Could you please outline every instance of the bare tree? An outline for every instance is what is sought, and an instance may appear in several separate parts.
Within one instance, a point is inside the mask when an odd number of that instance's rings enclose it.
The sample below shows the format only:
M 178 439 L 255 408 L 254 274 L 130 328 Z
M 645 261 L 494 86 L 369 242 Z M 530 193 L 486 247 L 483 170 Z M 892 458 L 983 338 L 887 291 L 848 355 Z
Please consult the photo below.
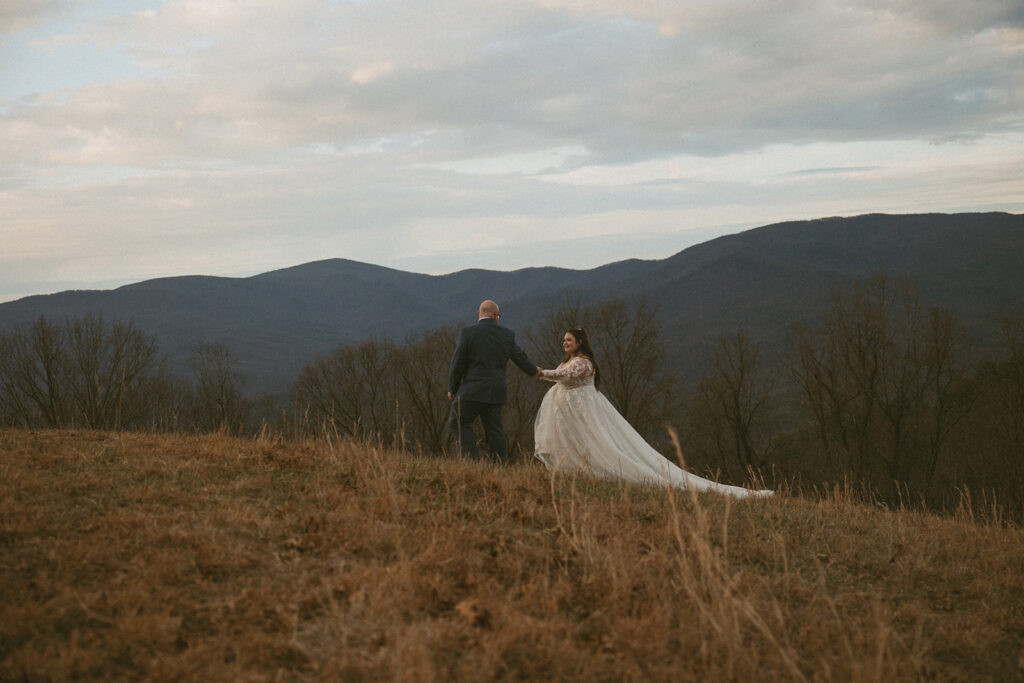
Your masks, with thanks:
M 27 346 L 26 337 L 19 329 L 0 335 L 0 424 L 30 427 L 36 422 L 37 407 L 21 385 L 19 369 Z
M 979 366 L 975 391 L 971 393 L 978 403 L 968 415 L 967 438 L 965 443 L 961 440 L 961 450 L 970 449 L 971 457 L 961 459 L 951 465 L 957 467 L 960 478 L 972 480 L 976 489 L 986 487 L 1000 491 L 1002 502 L 1018 501 L 1018 508 L 1024 511 L 1024 390 L 1024 312 L 1005 317 L 1000 324 L 1005 345 L 1003 354 L 992 359 L 986 359 Z
M 563 336 L 568 329 L 581 326 L 587 321 L 589 312 L 583 307 L 581 295 L 577 292 L 567 293 L 561 304 L 549 308 L 542 322 L 529 327 L 524 331 L 525 349 L 530 357 L 542 367 L 549 368 L 555 367 L 561 360 L 564 354 L 561 347 Z
M 703 444 L 703 454 L 705 461 L 730 463 L 741 472 L 763 466 L 771 456 L 775 429 L 771 401 L 773 385 L 760 365 L 760 352 L 744 331 L 719 338 L 719 349 L 715 356 L 712 371 L 700 381 L 697 388 L 696 399 L 689 413 L 690 423 L 689 433 L 696 444 Z
M 129 412 L 127 423 L 134 423 L 139 417 L 132 402 L 126 402 L 126 398 L 134 393 L 143 376 L 155 366 L 157 351 L 156 342 L 129 323 L 115 322 L 108 327 L 99 316 L 86 316 L 78 320 L 69 321 L 66 326 L 66 335 L 71 363 L 71 368 L 69 385 L 77 413 L 87 426 L 95 428 L 121 427 L 125 411 Z
M 324 424 L 332 425 L 344 433 L 352 433 L 360 419 L 361 411 L 359 391 L 353 393 L 352 382 L 356 375 L 354 346 L 342 346 L 327 356 L 321 357 L 305 367 L 293 387 L 296 403 L 316 428 Z
M 834 458 L 864 481 L 869 479 L 871 460 L 876 448 L 870 439 L 878 419 L 877 393 L 881 377 L 882 350 L 886 344 L 887 324 L 884 301 L 874 306 L 867 286 L 856 285 L 851 304 L 840 290 L 834 293 L 831 307 L 818 330 L 799 328 L 794 329 L 796 361 L 791 368 L 808 406 L 814 414 L 822 444 Z
M 838 290 L 819 330 L 795 329 L 791 370 L 814 417 L 822 446 L 855 476 L 877 488 L 904 487 L 916 479 L 931 480 L 944 438 L 952 426 L 957 409 L 951 397 L 960 368 L 957 326 L 949 313 L 936 309 L 925 314 L 915 291 L 906 283 L 893 284 L 882 274 L 865 283 L 856 283 L 848 296 Z
M 934 480 L 944 447 L 952 430 L 968 415 L 976 399 L 968 389 L 962 346 L 962 332 L 959 324 L 951 312 L 945 309 L 931 308 L 929 314 L 925 341 L 924 360 L 928 375 L 926 383 L 931 409 L 927 418 L 928 445 L 929 449 L 926 482 L 929 486 Z
M 344 434 L 365 434 L 391 443 L 398 432 L 397 352 L 393 343 L 371 340 L 355 346 L 343 346 L 305 367 L 293 389 L 296 403 L 302 411 L 306 412 L 313 428 L 318 429 L 325 425 Z
M 367 398 L 363 404 L 364 418 L 360 423 L 362 431 L 390 443 L 397 435 L 399 426 L 398 415 L 397 350 L 392 342 L 369 342 L 361 344 L 357 347 L 357 367 L 360 375 L 355 379 Z
M 144 419 L 139 403 L 133 399 L 147 376 L 155 370 L 157 349 L 155 341 L 135 328 L 133 324 L 116 322 L 108 326 L 100 316 L 87 315 L 59 326 L 40 318 L 25 332 L 16 330 L 3 336 L 0 372 L 4 411 L 13 416 L 15 422 L 30 426 L 112 428 L 135 424 Z
M 248 407 L 242 391 L 244 378 L 237 369 L 237 357 L 223 344 L 206 342 L 197 347 L 189 359 L 195 385 L 195 400 L 194 413 L 195 425 L 203 431 L 222 430 L 237 434 L 242 430 Z
M 430 452 L 439 453 L 444 449 L 445 427 L 449 407 L 445 390 L 445 382 L 451 357 L 454 351 L 457 329 L 442 327 L 407 341 L 405 346 L 397 350 L 396 357 L 397 365 L 395 375 L 398 381 L 401 431 L 407 439 Z
M 25 331 L 13 330 L 4 335 L 0 360 L 5 411 L 11 415 L 14 422 L 31 427 L 54 427 L 69 424 L 72 414 L 68 383 L 69 361 L 65 342 L 60 328 L 41 317 Z
M 146 376 L 139 384 L 136 395 L 132 398 L 133 410 L 142 416 L 135 424 L 139 427 L 168 432 L 175 432 L 191 430 L 197 427 L 194 421 L 196 400 L 194 388 L 189 380 L 168 371 L 165 362 L 161 362 L 155 372 Z

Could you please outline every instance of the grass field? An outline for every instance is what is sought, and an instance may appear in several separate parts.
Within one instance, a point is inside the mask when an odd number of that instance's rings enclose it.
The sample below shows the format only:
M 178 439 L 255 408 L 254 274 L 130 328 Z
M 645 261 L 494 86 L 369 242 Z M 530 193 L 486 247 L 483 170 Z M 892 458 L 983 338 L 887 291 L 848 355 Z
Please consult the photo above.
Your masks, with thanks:
M 996 521 L 871 507 L 837 491 L 814 500 L 785 496 L 747 502 L 557 476 L 530 462 L 504 468 L 397 452 L 345 441 L 283 442 L 204 436 L 2 430 L 0 442 L 0 679 L 295 680 L 840 680 L 1021 680 L 1024 676 L 1024 532 Z

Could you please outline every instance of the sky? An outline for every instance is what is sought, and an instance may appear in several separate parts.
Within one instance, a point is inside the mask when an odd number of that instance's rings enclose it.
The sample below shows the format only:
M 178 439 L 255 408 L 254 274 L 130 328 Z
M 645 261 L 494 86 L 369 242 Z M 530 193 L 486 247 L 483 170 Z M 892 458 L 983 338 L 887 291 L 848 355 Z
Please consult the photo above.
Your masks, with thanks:
M 2 0 L 0 4 L 0 301 L 68 289 L 104 289 L 156 277 L 195 274 L 240 277 L 335 256 L 432 275 L 472 268 L 508 270 L 536 266 L 588 268 L 628 258 L 658 259 L 720 235 L 781 221 L 864 214 L 982 211 L 1024 212 L 1024 3 L 1019 0 L 445 0 L 399 2 L 382 0 Z

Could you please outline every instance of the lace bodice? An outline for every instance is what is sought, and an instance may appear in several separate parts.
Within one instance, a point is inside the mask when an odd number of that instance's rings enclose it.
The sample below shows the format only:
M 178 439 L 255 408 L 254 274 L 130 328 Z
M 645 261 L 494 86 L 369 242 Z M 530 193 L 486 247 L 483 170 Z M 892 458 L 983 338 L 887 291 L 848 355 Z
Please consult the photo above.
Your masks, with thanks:
M 593 384 L 595 371 L 593 364 L 588 358 L 581 356 L 575 356 L 552 370 L 541 370 L 540 377 L 550 381 L 558 382 L 569 388 Z

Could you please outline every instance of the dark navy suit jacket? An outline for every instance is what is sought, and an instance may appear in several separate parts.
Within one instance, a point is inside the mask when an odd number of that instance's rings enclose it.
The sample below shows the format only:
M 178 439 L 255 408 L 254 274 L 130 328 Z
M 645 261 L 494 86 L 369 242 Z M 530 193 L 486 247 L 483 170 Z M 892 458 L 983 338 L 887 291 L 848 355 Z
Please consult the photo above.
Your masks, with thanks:
M 463 400 L 494 404 L 504 404 L 507 400 L 506 365 L 510 359 L 529 376 L 536 375 L 536 365 L 532 363 L 524 351 L 516 344 L 514 332 L 489 318 L 485 318 L 460 330 L 449 373 L 449 392 Z

